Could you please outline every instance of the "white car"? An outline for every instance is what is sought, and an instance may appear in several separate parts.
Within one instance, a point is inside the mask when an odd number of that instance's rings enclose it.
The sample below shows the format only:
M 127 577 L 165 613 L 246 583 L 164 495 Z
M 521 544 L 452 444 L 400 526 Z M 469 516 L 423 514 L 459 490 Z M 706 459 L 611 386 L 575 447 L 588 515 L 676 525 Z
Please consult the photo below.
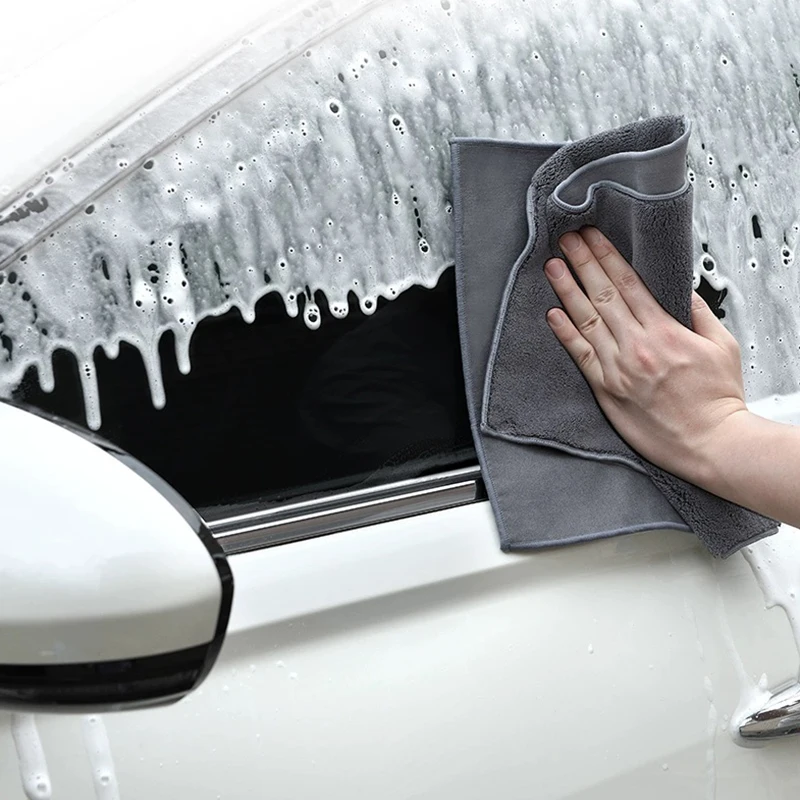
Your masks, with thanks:
M 703 2 L 467 0 L 232 1 L 205 9 L 183 2 L 72 0 L 4 9 L 0 41 L 0 392 L 0 493 L 0 798 L 135 800 L 581 798 L 784 799 L 800 792 L 798 650 L 800 639 L 800 533 L 787 528 L 725 560 L 712 559 L 693 535 L 665 529 L 519 555 L 502 554 L 472 443 L 461 372 L 454 290 L 448 140 L 454 136 L 564 141 L 656 113 L 685 113 L 694 123 L 688 169 L 695 188 L 696 283 L 740 339 L 750 407 L 765 416 L 800 423 L 800 288 L 793 268 L 800 230 L 800 56 L 796 44 L 800 8 L 793 0 Z

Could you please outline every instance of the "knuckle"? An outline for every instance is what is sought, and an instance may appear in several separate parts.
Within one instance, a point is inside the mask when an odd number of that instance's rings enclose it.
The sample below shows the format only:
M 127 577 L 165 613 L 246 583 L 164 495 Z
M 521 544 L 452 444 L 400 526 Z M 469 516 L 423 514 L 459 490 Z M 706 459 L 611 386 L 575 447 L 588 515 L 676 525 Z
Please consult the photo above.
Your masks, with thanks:
M 608 394 L 618 400 L 626 398 L 630 395 L 631 383 L 629 372 L 630 368 L 629 363 L 621 354 L 615 360 L 604 366 L 603 375 L 603 380 L 604 388 Z
M 618 400 L 623 399 L 630 396 L 630 386 L 628 381 L 618 373 L 605 379 L 604 388 L 608 394 Z
M 675 324 L 670 324 L 674 321 L 670 318 L 667 324 L 660 325 L 655 334 L 663 347 L 670 348 L 674 348 L 679 346 L 679 338 L 682 332 Z
M 564 302 L 574 302 L 581 292 L 573 280 L 569 281 L 562 281 L 562 285 L 558 289 L 558 296 L 564 300 Z
M 587 347 L 577 354 L 576 359 L 577 364 L 582 371 L 585 371 L 590 368 L 596 358 L 596 354 L 593 348 Z
M 602 319 L 598 313 L 596 311 L 580 323 L 578 327 L 583 334 L 594 332 L 602 322 Z
M 579 271 L 583 269 L 593 261 L 591 253 L 585 252 L 586 248 L 582 246 L 578 251 L 571 256 L 570 261 L 574 268 Z
M 638 369 L 649 372 L 652 371 L 655 365 L 655 358 L 651 348 L 646 342 L 638 341 L 632 344 L 632 359 Z
M 608 240 L 602 235 L 591 236 L 590 243 L 591 247 L 594 253 L 600 258 L 613 254 L 613 248 Z
M 730 334 L 726 337 L 725 348 L 729 354 L 738 361 L 741 359 L 741 349 L 739 344 L 735 338 Z
M 611 252 L 613 249 L 609 241 L 599 229 L 589 225 L 583 232 L 583 236 L 594 252 L 601 253 Z
M 639 288 L 639 277 L 635 272 L 631 271 L 623 273 L 618 279 L 618 286 L 623 291 L 630 291 Z
M 594 298 L 594 302 L 599 305 L 607 305 L 613 302 L 618 296 L 617 290 L 612 286 L 608 286 L 597 292 Z

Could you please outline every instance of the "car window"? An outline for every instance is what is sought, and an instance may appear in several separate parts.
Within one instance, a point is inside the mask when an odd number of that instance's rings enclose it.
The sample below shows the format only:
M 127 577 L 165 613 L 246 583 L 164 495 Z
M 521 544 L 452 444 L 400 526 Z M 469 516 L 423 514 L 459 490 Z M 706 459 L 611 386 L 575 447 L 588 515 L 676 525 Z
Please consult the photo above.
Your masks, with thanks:
M 123 346 L 115 360 L 99 354 L 96 360 L 97 379 L 103 406 L 101 434 L 150 466 L 196 506 L 219 513 L 255 501 L 264 505 L 338 490 L 368 487 L 410 479 L 470 465 L 475 461 L 464 396 L 456 315 L 453 271 L 449 268 L 433 288 L 414 287 L 392 302 L 380 300 L 374 313 L 351 312 L 345 319 L 333 318 L 323 297 L 317 297 L 322 324 L 313 331 L 300 319 L 289 317 L 277 296 L 267 295 L 258 302 L 254 322 L 247 324 L 236 311 L 204 320 L 198 327 L 191 344 L 192 371 L 186 376 L 179 371 L 169 336 L 160 343 L 167 404 L 160 410 L 153 406 L 142 359 L 135 347 Z M 55 390 L 44 393 L 31 369 L 15 392 L 16 398 L 85 425 L 81 383 L 75 359 L 63 349 L 54 356 Z
M 569 4 L 492 0 L 401 0 L 304 5 L 242 40 L 241 44 L 72 156 L 66 155 L 0 210 L 0 391 L 55 405 L 148 459 L 196 503 L 228 503 L 258 495 L 290 497 L 458 464 L 468 439 L 461 398 L 452 285 L 453 244 L 448 141 L 453 135 L 561 142 L 658 113 L 685 113 L 694 125 L 686 170 L 695 190 L 695 277 L 742 344 L 748 397 L 795 390 L 800 374 L 797 283 L 791 278 L 798 241 L 799 69 L 791 33 L 800 25 L 800 6 L 791 0 L 755 7 L 743 0 L 664 5 L 655 16 L 641 3 L 596 2 L 577 13 Z

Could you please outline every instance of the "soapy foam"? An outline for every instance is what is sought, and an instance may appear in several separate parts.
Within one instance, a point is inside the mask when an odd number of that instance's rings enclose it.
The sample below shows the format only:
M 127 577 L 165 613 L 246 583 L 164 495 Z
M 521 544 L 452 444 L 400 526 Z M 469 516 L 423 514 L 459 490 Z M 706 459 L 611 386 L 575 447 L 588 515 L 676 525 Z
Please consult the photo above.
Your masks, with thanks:
M 81 722 L 83 738 L 92 773 L 93 783 L 97 800 L 120 800 L 120 793 L 113 761 L 109 739 L 102 717 L 95 715 L 90 715 L 82 718 Z
M 750 566 L 763 593 L 767 608 L 781 608 L 788 619 L 798 652 L 800 652 L 800 603 L 797 596 L 800 577 L 800 530 L 783 524 L 777 534 L 747 547 L 743 551 L 744 557 Z M 745 747 L 764 747 L 765 741 L 743 739 L 739 733 L 740 726 L 752 715 L 762 710 L 772 696 L 772 692 L 785 687 L 770 687 L 768 676 L 763 673 L 756 683 L 745 672 L 743 665 L 738 662 L 741 691 L 739 703 L 731 717 L 729 731 L 736 743 Z
M 12 714 L 11 731 L 18 757 L 22 786 L 25 796 L 29 800 L 52 800 L 52 787 L 43 747 L 34 715 L 30 714 Z
M 102 422 L 93 359 L 98 346 L 113 358 L 123 340 L 141 350 L 156 407 L 166 402 L 158 353 L 159 337 L 172 330 L 181 371 L 189 371 L 189 343 L 199 320 L 235 308 L 252 321 L 257 300 L 270 290 L 280 293 L 288 313 L 316 329 L 323 318 L 315 299 L 323 294 L 334 316 L 346 316 L 352 295 L 366 314 L 374 311 L 378 297 L 394 298 L 412 285 L 432 286 L 453 257 L 448 140 L 453 134 L 553 141 L 577 138 L 642 117 L 683 112 L 694 122 L 688 168 L 695 189 L 696 270 L 717 289 L 727 289 L 725 320 L 742 344 L 748 395 L 788 394 L 800 384 L 800 291 L 793 263 L 800 233 L 798 52 L 792 52 L 800 7 L 788 0 L 753 7 L 745 2 L 595 2 L 568 5 L 501 0 L 416 0 L 381 4 L 276 68 L 134 169 L 125 159 L 102 166 L 126 175 L 39 242 L 28 247 L 0 275 L 0 394 L 9 395 L 28 369 L 35 366 L 43 388 L 53 388 L 52 354 L 58 347 L 73 352 L 79 364 L 89 425 Z M 48 187 L 2 215 L 0 225 L 23 208 L 30 217 L 47 199 Z

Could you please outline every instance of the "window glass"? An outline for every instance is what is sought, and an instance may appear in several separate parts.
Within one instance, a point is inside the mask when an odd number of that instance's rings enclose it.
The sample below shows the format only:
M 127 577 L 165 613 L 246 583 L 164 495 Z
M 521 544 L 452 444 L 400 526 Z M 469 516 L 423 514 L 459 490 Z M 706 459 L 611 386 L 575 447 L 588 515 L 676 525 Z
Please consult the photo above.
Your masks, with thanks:
M 365 4 L 345 19 L 337 3 L 318 4 L 245 39 L 230 62 L 218 62 L 196 79 L 202 91 L 174 91 L 93 144 L 91 153 L 60 163 L 0 214 L 0 392 L 37 392 L 33 381 L 63 397 L 65 351 L 75 356 L 87 424 L 123 430 L 121 421 L 102 422 L 121 402 L 115 373 L 125 364 L 143 364 L 146 381 L 137 379 L 142 424 L 133 449 L 150 437 L 177 461 L 182 456 L 164 419 L 190 423 L 189 402 L 168 397 L 190 385 L 215 397 L 203 413 L 204 425 L 233 425 L 211 457 L 220 459 L 234 438 L 244 448 L 248 417 L 224 396 L 248 369 L 237 365 L 249 353 L 267 361 L 271 391 L 246 401 L 269 406 L 283 381 L 291 384 L 270 422 L 290 438 L 291 424 L 278 411 L 318 393 L 317 417 L 335 419 L 342 430 L 357 430 L 357 412 L 334 402 L 331 387 L 351 392 L 346 365 L 354 361 L 351 327 L 380 339 L 415 298 L 449 295 L 438 283 L 453 260 L 448 139 L 455 135 L 562 141 L 659 113 L 685 113 L 693 126 L 687 170 L 695 189 L 695 277 L 742 344 L 748 398 L 796 391 L 800 381 L 800 289 L 793 264 L 800 237 L 800 59 L 795 33 L 800 27 L 800 5 L 795 0 L 667 2 L 600 0 L 571 3 L 512 0 L 394 0 Z M 338 439 L 319 420 L 298 409 L 295 451 L 274 447 L 263 486 L 315 486 L 338 478 L 333 466 L 306 480 L 279 463 L 329 463 L 313 449 L 335 456 L 344 476 L 353 448 L 370 449 L 358 430 Z M 263 350 L 222 356 L 225 333 L 240 325 L 243 339 L 263 331 Z M 202 384 L 203 357 L 225 387 Z M 380 373 L 379 360 L 363 349 L 359 354 Z M 350 470 L 360 480 L 375 467 L 359 465 Z M 398 431 L 384 426 L 384 446 Z M 401 457 L 374 453 L 376 463 Z
M 197 507 L 209 508 L 257 501 L 261 505 L 297 497 L 406 479 L 473 464 L 475 459 L 465 404 L 457 328 L 453 271 L 449 269 L 433 289 L 411 288 L 392 303 L 382 300 L 371 316 L 354 311 L 343 320 L 332 317 L 322 296 L 318 298 L 323 325 L 311 331 L 301 320 L 288 317 L 277 295 L 269 294 L 258 303 L 254 323 L 246 324 L 236 310 L 201 323 L 191 343 L 192 372 L 180 374 L 168 335 L 160 342 L 167 402 L 161 411 L 153 407 L 141 357 L 135 347 L 123 346 L 117 359 L 97 356 L 97 376 L 103 403 L 103 424 L 99 432 L 150 466 Z M 28 373 L 16 393 L 17 398 L 80 423 L 85 421 L 78 368 L 73 356 L 62 349 L 54 359 L 56 389 L 51 393 L 42 392 L 33 370 Z

